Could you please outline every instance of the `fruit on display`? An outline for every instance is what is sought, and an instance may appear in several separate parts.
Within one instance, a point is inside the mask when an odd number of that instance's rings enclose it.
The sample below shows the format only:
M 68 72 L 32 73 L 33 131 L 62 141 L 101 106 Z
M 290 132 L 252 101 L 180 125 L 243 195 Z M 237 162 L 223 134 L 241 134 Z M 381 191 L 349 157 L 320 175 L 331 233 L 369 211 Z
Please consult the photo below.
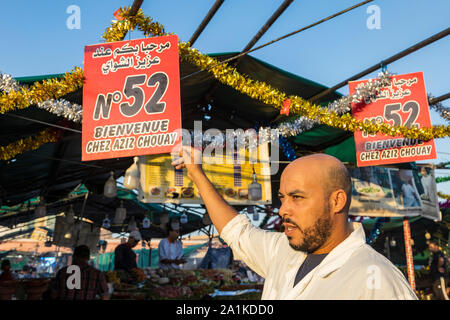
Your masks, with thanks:
M 120 279 L 117 274 L 116 271 L 108 271 L 104 273 L 106 274 L 105 275 L 108 283 L 119 284 L 120 284 Z
M 131 271 L 134 276 L 136 277 L 137 281 L 138 282 L 142 282 L 146 280 L 146 276 L 143 270 L 139 268 L 133 268 Z

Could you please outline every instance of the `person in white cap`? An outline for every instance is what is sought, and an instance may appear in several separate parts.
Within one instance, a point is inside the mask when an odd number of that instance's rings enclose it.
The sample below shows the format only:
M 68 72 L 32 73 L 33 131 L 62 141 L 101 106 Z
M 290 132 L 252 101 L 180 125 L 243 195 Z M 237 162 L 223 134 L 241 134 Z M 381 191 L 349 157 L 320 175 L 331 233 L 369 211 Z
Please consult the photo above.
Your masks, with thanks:
M 115 251 L 114 264 L 114 270 L 124 270 L 130 273 L 132 269 L 137 268 L 136 255 L 132 250 L 142 239 L 141 235 L 139 231 L 132 231 L 129 235 L 128 241 L 116 247 Z
M 159 263 L 159 267 L 164 270 L 173 269 L 179 269 L 182 267 L 179 265 L 186 263 L 186 261 L 183 257 L 183 247 L 181 241 L 177 238 L 179 238 L 179 225 L 175 223 L 168 223 L 168 237 L 161 240 L 158 247 Z

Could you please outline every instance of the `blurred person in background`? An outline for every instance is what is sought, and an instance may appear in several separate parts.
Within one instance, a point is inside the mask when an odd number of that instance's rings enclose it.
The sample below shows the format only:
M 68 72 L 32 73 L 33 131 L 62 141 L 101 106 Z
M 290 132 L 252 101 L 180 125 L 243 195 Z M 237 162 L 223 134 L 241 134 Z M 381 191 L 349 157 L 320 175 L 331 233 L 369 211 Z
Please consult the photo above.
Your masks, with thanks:
M 159 267 L 164 270 L 173 269 L 181 269 L 180 265 L 186 263 L 186 261 L 183 257 L 183 248 L 182 243 L 179 239 L 179 229 L 174 227 L 172 223 L 169 222 L 168 227 L 168 236 L 160 241 L 158 248 L 159 262 Z
M 89 265 L 90 255 L 90 249 L 85 245 L 80 245 L 74 249 L 72 264 L 79 266 L 81 272 L 79 281 L 80 287 L 79 289 L 73 288 L 69 288 L 68 281 L 68 277 L 72 277 L 77 273 L 67 272 L 68 266 L 65 267 L 59 270 L 55 278 L 50 285 L 50 296 L 52 300 L 95 300 L 99 298 L 103 300 L 109 300 L 109 294 L 108 287 L 105 276 L 103 272 Z
M 431 276 L 433 282 L 432 287 L 435 298 L 439 300 L 449 300 L 446 280 L 447 276 L 446 274 L 447 268 L 447 260 L 445 256 L 440 249 L 437 243 L 433 241 L 430 241 L 429 248 L 431 255 L 429 263 Z
M 131 270 L 137 268 L 137 259 L 135 254 L 132 249 L 143 239 L 139 231 L 132 231 L 129 235 L 128 241 L 117 246 L 115 250 L 114 265 L 114 270 L 124 270 L 131 273 Z
M 5 281 L 10 281 L 14 280 L 14 277 L 10 269 L 11 268 L 10 263 L 11 262 L 7 259 L 6 259 L 2 261 L 1 266 L 2 273 L 0 276 L 0 282 Z

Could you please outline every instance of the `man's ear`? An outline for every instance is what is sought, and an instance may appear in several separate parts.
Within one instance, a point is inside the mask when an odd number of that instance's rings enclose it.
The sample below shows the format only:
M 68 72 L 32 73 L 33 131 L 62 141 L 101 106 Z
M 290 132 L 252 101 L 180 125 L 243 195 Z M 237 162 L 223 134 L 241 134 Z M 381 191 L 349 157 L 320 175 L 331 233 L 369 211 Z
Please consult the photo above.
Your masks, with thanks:
M 333 213 L 340 213 L 344 211 L 347 201 L 347 196 L 345 191 L 341 189 L 340 189 L 333 192 L 332 193 L 330 197 L 331 207 L 331 209 Z

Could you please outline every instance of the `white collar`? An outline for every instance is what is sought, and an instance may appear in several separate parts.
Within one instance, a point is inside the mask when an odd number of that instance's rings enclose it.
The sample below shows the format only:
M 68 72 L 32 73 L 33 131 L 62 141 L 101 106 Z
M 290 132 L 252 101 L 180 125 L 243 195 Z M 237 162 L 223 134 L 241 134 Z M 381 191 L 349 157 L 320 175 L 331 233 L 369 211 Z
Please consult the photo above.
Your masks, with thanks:
M 329 253 L 318 267 L 318 275 L 321 277 L 325 277 L 340 268 L 350 257 L 354 252 L 357 249 L 366 243 L 365 233 L 361 223 L 352 222 L 350 225 L 352 232 L 348 237 L 337 246 Z

